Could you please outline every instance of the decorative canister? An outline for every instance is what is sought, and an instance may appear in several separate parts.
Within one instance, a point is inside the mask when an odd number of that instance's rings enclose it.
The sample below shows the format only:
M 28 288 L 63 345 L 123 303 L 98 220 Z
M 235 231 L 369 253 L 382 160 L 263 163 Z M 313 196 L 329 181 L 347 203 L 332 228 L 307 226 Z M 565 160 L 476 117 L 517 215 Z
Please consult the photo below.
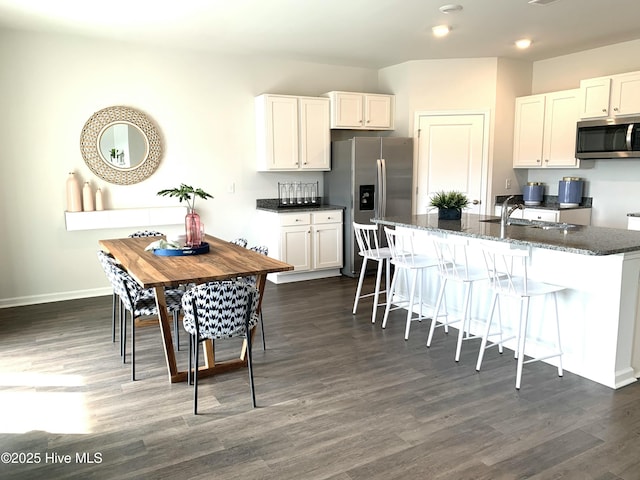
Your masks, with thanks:
M 540 182 L 528 182 L 526 186 L 524 186 L 523 191 L 523 198 L 525 205 L 539 205 L 542 203 L 544 192 L 544 185 Z
M 561 207 L 573 207 L 578 206 L 582 200 L 583 188 L 584 182 L 578 177 L 562 177 L 564 178 L 559 182 L 558 193 L 558 201 Z

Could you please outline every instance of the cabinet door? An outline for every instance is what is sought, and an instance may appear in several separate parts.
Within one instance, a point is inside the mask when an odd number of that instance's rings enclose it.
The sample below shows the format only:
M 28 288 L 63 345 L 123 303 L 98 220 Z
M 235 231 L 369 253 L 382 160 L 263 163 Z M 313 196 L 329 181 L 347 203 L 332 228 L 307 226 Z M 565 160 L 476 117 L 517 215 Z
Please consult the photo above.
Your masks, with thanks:
M 636 115 L 640 113 L 640 71 L 635 73 L 613 76 L 611 95 L 611 116 L 617 116 Z
M 544 127 L 545 95 L 533 95 L 535 96 L 522 97 L 516 98 L 515 105 L 516 105 L 514 135 L 514 141 L 513 164 L 514 168 L 521 167 L 532 167 L 541 166 L 542 150 Z
M 311 270 L 311 229 L 310 225 L 302 225 L 300 226 L 281 227 L 280 238 L 280 259 L 285 262 L 294 266 L 294 272 Z
M 303 97 L 299 99 L 299 108 L 300 118 L 299 122 L 300 142 L 300 163 L 302 169 L 313 170 L 330 170 L 330 151 L 331 147 L 330 134 L 330 103 L 329 99 L 323 98 L 309 98 Z
M 393 128 L 393 96 L 387 95 L 376 95 L 366 94 L 364 100 L 364 117 L 365 121 L 364 126 L 366 128 Z
M 333 116 L 332 127 L 343 128 L 362 128 L 363 124 L 363 94 L 353 93 L 337 92 L 334 97 Z
M 298 141 L 298 99 L 294 97 L 270 95 L 266 95 L 261 98 L 264 103 L 261 113 L 262 118 L 258 118 L 258 122 L 263 122 L 262 128 L 258 130 L 258 135 L 265 138 L 258 138 L 258 148 L 265 148 L 259 154 L 263 155 L 262 168 L 266 170 L 285 170 L 298 169 L 299 160 Z
M 611 80 L 609 76 L 605 78 L 599 78 L 583 80 L 580 83 L 581 96 L 580 117 L 584 119 L 591 118 L 601 118 L 609 116 L 609 104 L 611 85 Z
M 343 267 L 343 244 L 342 223 L 327 223 L 329 224 L 312 225 L 313 239 L 313 268 L 318 269 Z
M 546 95 L 543 143 L 543 167 L 575 167 L 578 163 L 575 157 L 576 127 L 579 116 L 579 102 L 580 90 L 576 89 L 551 93 Z

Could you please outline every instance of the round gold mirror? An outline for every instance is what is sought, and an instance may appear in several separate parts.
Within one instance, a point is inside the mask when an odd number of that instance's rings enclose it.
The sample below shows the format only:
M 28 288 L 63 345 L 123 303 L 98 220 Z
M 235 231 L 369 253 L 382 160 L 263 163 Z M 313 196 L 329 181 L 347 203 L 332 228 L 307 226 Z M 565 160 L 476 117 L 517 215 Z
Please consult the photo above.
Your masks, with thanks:
M 106 108 L 95 113 L 86 123 L 81 133 L 81 150 L 84 160 L 92 172 L 107 182 L 123 185 L 138 183 L 147 178 L 156 170 L 159 164 L 162 152 L 160 137 L 156 128 L 145 114 L 132 108 L 120 106 Z

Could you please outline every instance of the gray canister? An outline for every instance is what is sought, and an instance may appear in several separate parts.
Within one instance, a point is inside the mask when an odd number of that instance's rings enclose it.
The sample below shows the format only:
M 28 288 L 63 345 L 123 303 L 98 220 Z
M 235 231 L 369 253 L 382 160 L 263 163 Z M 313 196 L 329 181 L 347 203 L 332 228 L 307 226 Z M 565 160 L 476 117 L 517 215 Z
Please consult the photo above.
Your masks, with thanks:
M 542 203 L 544 192 L 544 185 L 539 182 L 528 182 L 523 188 L 523 198 L 525 205 L 539 205 Z
M 579 177 L 565 177 L 559 182 L 558 195 L 558 201 L 561 206 L 569 207 L 574 206 L 578 206 L 582 200 L 583 188 L 584 183 Z

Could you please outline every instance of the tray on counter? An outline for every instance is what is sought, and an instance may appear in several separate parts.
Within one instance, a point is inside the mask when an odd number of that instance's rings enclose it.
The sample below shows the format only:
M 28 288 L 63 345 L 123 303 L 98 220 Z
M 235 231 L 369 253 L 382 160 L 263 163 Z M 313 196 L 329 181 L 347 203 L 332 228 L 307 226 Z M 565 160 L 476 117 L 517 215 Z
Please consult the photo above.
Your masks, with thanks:
M 162 256 L 183 256 L 203 254 L 209 252 L 210 248 L 209 244 L 207 242 L 203 242 L 200 246 L 196 247 L 185 247 L 181 249 L 154 249 L 153 252 L 155 255 Z

